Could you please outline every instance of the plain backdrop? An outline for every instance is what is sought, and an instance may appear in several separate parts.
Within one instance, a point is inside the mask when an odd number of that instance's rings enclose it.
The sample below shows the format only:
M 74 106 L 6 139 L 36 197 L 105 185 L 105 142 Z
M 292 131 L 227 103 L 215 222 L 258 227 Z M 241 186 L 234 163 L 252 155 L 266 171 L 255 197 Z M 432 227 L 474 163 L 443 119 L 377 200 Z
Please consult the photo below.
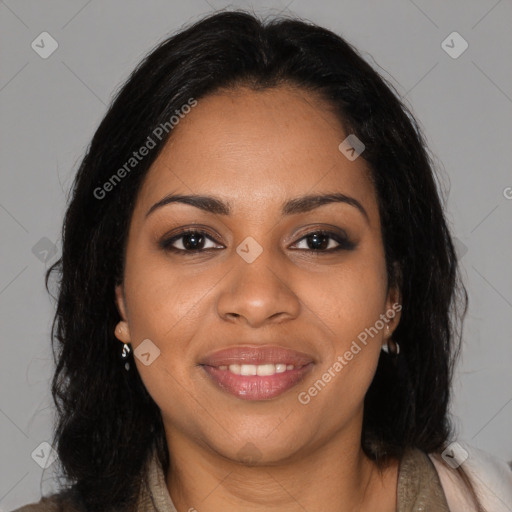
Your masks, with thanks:
M 406 0 L 340 1 L 298 0 L 228 3 L 218 0 L 163 1 L 101 0 L 0 0 L 0 75 L 1 163 L 0 213 L 1 245 L 0 288 L 0 512 L 40 499 L 41 491 L 53 488 L 51 467 L 44 472 L 31 455 L 45 448 L 40 444 L 51 439 L 53 412 L 48 383 L 53 371 L 49 335 L 54 306 L 44 288 L 44 272 L 60 253 L 60 231 L 68 191 L 78 164 L 115 91 L 147 51 L 171 33 L 211 12 L 228 7 L 248 9 L 262 15 L 295 15 L 316 22 L 342 35 L 359 49 L 367 61 L 391 81 L 422 124 L 446 188 L 447 214 L 455 236 L 471 301 L 465 325 L 464 349 L 455 380 L 452 411 L 457 429 L 457 438 L 507 460 L 512 460 L 512 346 L 511 342 L 512 292 L 512 165 L 512 3 L 508 0 L 410 1 Z M 58 48 L 45 59 L 32 45 L 43 38 L 46 52 L 58 43 Z

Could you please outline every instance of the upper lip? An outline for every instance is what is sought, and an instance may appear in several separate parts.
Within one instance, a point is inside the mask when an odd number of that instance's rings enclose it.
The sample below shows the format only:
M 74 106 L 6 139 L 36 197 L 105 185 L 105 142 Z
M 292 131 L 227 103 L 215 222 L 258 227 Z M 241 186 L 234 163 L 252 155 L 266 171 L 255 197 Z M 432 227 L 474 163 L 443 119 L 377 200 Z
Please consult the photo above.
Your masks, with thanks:
M 257 346 L 248 346 L 246 345 L 227 348 L 219 350 L 207 356 L 201 360 L 200 364 L 214 367 L 223 366 L 228 366 L 232 364 L 252 364 L 256 365 L 263 364 L 275 364 L 282 363 L 299 367 L 314 362 L 313 358 L 307 354 L 286 348 L 273 345 Z

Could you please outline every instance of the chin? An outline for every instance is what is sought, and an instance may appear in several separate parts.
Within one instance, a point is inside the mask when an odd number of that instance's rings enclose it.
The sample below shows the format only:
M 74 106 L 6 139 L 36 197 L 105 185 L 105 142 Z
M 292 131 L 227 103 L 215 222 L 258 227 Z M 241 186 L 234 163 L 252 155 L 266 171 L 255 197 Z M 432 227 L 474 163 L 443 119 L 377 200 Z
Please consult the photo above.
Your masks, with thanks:
M 216 442 L 208 443 L 217 453 L 227 459 L 241 464 L 245 466 L 255 466 L 279 465 L 287 462 L 297 457 L 304 447 L 302 444 L 298 444 L 296 433 L 288 435 L 276 434 L 275 432 L 269 436 L 267 431 L 259 436 L 252 434 L 244 437 L 243 432 L 238 431 L 237 438 L 226 438 L 217 443 Z

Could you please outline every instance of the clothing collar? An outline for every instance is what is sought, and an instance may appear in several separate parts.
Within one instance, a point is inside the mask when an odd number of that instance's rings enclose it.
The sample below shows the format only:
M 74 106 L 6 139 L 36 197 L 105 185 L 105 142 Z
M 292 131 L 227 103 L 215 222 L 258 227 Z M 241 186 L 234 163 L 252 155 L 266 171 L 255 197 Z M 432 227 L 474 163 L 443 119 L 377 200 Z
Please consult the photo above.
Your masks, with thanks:
M 397 490 L 397 512 L 412 512 L 422 510 L 434 510 L 437 512 L 450 512 L 448 506 L 444 492 L 437 472 L 432 462 L 426 453 L 416 448 L 409 448 L 404 454 L 400 463 Z
M 169 493 L 166 482 L 165 475 L 156 450 L 154 450 L 147 467 L 147 472 L 141 488 L 137 509 L 138 512 L 177 512 Z

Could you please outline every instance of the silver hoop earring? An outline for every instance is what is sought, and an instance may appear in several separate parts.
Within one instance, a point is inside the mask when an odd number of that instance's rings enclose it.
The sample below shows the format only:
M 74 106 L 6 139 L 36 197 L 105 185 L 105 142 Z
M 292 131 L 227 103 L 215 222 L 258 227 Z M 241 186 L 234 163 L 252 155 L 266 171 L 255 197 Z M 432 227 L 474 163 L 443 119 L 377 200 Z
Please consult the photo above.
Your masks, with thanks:
M 127 359 L 128 359 L 129 354 L 131 353 L 131 349 L 129 345 L 125 343 L 124 342 L 121 354 L 121 358 L 125 361 L 125 365 L 124 366 L 126 371 L 129 371 L 130 367 L 130 364 Z
M 400 352 L 400 348 L 399 344 L 390 338 L 387 342 L 386 344 L 382 345 L 381 349 L 388 354 L 389 354 L 396 357 Z

